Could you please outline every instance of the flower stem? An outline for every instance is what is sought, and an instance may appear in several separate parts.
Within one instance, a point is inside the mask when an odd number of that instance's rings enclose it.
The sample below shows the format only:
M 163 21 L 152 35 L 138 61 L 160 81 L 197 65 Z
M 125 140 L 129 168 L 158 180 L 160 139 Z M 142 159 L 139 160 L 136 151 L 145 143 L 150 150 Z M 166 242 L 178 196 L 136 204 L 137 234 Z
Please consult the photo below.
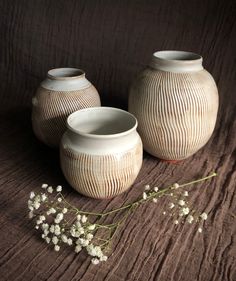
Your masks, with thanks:
M 138 206 L 145 201 L 149 200 L 155 197 L 160 197 L 162 196 L 169 191 L 172 190 L 172 186 L 167 186 L 169 187 L 164 188 L 157 192 L 150 192 L 146 200 L 142 198 L 132 203 L 130 203 L 119 208 L 103 213 L 98 213 L 92 212 L 82 211 L 78 209 L 73 206 L 68 202 L 67 202 L 62 194 L 60 195 L 62 196 L 64 201 L 76 211 L 77 214 L 91 215 L 94 216 L 103 217 L 117 212 L 120 211 L 131 208 L 133 206 Z M 190 182 L 183 184 L 179 185 L 179 188 L 181 188 L 192 185 L 193 184 L 205 181 L 214 177 L 218 175 L 214 172 L 213 173 L 207 176 Z
M 150 195 L 148 195 L 147 199 L 144 199 L 142 198 L 132 203 L 125 205 L 121 207 L 108 212 L 103 213 L 102 216 L 106 216 L 113 213 L 129 208 L 136 205 L 138 206 L 139 205 L 145 201 L 146 201 L 155 197 L 159 197 L 166 193 L 168 191 L 172 190 L 172 186 L 170 186 L 165 188 L 164 188 L 157 192 L 151 192 Z M 216 176 L 217 175 L 216 173 L 212 173 L 212 174 L 203 178 L 197 180 L 191 181 L 191 182 L 180 185 L 179 184 L 179 188 L 185 187 L 190 185 L 204 181 Z

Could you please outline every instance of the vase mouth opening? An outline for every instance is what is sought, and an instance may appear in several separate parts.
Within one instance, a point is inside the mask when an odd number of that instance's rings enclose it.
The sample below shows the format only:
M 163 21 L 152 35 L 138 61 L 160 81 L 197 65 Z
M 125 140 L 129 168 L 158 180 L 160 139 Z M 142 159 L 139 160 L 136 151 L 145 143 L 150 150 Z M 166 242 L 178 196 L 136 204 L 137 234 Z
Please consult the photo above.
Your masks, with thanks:
M 178 51 L 168 50 L 164 51 L 158 51 L 154 53 L 152 59 L 149 66 L 155 69 L 170 72 L 174 72 L 179 73 L 188 72 L 199 71 L 203 69 L 202 62 L 203 60 L 201 56 L 195 53 L 183 51 Z
M 77 79 L 85 76 L 85 72 L 81 69 L 73 68 L 56 68 L 48 71 L 47 76 L 49 78 L 55 80 L 62 80 Z
M 107 107 L 92 107 L 88 108 L 82 109 L 71 114 L 67 119 L 67 125 L 68 129 L 79 135 L 81 135 L 90 138 L 104 139 L 120 137 L 128 134 L 136 130 L 137 126 L 137 119 L 130 113 L 126 111 L 117 108 Z
M 180 62 L 189 61 L 193 61 L 202 60 L 202 57 L 199 55 L 195 53 L 184 51 L 170 51 L 166 50 L 168 51 L 158 51 L 153 54 L 154 56 L 155 57 L 159 59 L 171 61 L 182 61 Z

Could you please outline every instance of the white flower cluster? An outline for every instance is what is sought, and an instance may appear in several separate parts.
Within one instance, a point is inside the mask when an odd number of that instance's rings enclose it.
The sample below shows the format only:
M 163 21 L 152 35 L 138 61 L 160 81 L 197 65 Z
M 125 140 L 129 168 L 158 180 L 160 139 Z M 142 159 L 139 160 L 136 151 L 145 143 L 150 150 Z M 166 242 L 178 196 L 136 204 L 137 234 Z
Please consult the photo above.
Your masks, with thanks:
M 149 194 L 152 195 L 153 193 L 157 193 L 159 190 L 159 188 L 158 187 L 154 187 L 152 191 L 150 185 L 145 185 L 145 191 L 144 191 L 142 196 L 143 200 L 147 200 L 149 196 Z M 157 198 L 153 197 L 155 198 L 152 198 L 152 201 L 155 203 L 157 203 Z
M 101 247 L 92 243 L 94 236 L 94 231 L 96 231 L 96 224 L 91 224 L 88 220 L 88 216 L 77 214 L 74 222 L 69 224 L 71 220 L 68 209 L 63 203 L 62 197 L 57 196 L 61 196 L 62 186 L 57 186 L 55 194 L 56 200 L 49 200 L 49 195 L 54 194 L 54 189 L 46 184 L 42 184 L 42 188 L 47 193 L 41 193 L 37 195 L 33 192 L 30 193 L 30 198 L 28 202 L 29 214 L 30 218 L 36 217 L 36 224 L 35 228 L 40 230 L 42 233 L 41 237 L 44 239 L 47 244 L 52 244 L 55 251 L 59 251 L 63 244 L 74 247 L 74 252 L 79 253 L 84 248 L 92 258 L 91 261 L 93 264 L 97 264 L 102 261 L 107 261 L 107 256 L 103 252 Z
M 178 183 L 174 183 L 170 188 L 171 192 L 164 194 L 170 196 L 172 202 L 168 202 L 168 210 L 163 211 L 163 215 L 164 215 L 168 214 L 174 218 L 174 224 L 179 224 L 179 222 L 185 220 L 190 224 L 194 222 L 200 222 L 200 223 L 207 219 L 207 215 L 205 212 L 199 215 L 189 207 L 188 201 L 185 199 L 189 196 L 189 192 L 185 190 L 181 190 L 180 186 Z M 147 185 L 146 186 L 142 196 L 143 200 L 147 200 L 151 198 L 154 203 L 157 203 L 158 199 L 158 191 L 159 191 L 158 187 L 154 187 L 152 191 L 150 187 L 151 186 Z M 198 231 L 200 233 L 202 232 L 202 228 L 200 227 L 199 226 Z
M 46 194 L 44 193 L 40 193 L 42 194 L 36 195 L 33 191 L 31 192 L 30 193 L 30 194 L 28 202 L 28 209 L 30 210 L 29 214 L 29 218 L 33 218 L 34 216 L 34 211 L 39 209 L 42 203 L 47 201 L 47 197 L 48 198 Z M 42 186 L 44 186 L 43 184 Z

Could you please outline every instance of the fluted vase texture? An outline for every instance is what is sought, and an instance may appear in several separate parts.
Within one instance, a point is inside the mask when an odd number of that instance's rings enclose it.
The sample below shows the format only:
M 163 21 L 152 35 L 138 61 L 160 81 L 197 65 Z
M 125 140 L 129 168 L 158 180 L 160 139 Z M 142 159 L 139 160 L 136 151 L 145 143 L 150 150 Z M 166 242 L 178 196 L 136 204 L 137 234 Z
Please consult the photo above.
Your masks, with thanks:
M 202 66 L 202 56 L 193 53 L 180 51 L 160 51 L 154 53 L 150 64 L 137 78 L 133 83 L 130 90 L 129 101 L 129 111 L 136 116 L 139 123 L 138 130 L 142 139 L 145 150 L 151 154 L 161 159 L 170 160 L 182 160 L 192 155 L 207 143 L 213 132 L 216 122 L 218 107 L 218 91 L 214 79 Z
M 66 119 L 71 113 L 80 109 L 97 106 L 101 106 L 99 94 L 93 85 L 86 79 L 84 71 L 76 68 L 58 68 L 48 71 L 47 77 L 41 84 L 32 100 L 33 107 L 32 110 L 32 123 L 34 132 L 38 139 L 51 147 L 55 147 L 59 146 L 61 138 L 66 129 Z
M 136 130 L 137 126 L 137 121 L 135 117 L 129 113 L 120 109 L 105 107 L 95 107 L 77 111 L 70 115 L 67 120 L 67 126 L 68 128 L 61 141 L 60 154 L 61 167 L 65 177 L 72 187 L 79 192 L 87 196 L 100 199 L 105 198 L 111 198 L 127 190 L 134 182 L 138 174 L 142 164 L 142 142 L 139 135 Z

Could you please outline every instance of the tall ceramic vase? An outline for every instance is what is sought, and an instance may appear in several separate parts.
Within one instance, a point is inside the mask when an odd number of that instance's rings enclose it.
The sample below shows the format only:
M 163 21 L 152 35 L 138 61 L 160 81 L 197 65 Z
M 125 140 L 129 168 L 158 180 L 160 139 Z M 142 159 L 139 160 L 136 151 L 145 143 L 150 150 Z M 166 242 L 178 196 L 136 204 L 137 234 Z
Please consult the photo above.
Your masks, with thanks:
M 216 85 L 213 78 L 202 66 L 202 56 L 193 53 L 180 51 L 161 51 L 153 54 L 150 64 L 137 78 L 133 83 L 130 90 L 129 103 L 129 111 L 137 117 L 139 124 L 139 132 L 142 139 L 145 150 L 151 154 L 161 159 L 170 160 L 181 160 L 190 156 L 203 147 L 212 135 L 216 122 L 218 107 L 218 93 Z
M 73 188 L 84 195 L 95 198 L 111 198 L 125 191 L 132 185 L 138 174 L 142 164 L 142 142 L 139 135 L 136 130 L 137 126 L 137 121 L 135 117 L 127 112 L 116 108 L 104 107 L 97 107 L 80 110 L 71 114 L 67 120 L 67 125 L 68 129 L 62 138 L 60 151 L 61 167 L 66 178 Z
M 99 94 L 93 85 L 86 79 L 84 71 L 76 68 L 59 68 L 48 71 L 47 77 L 41 84 L 32 100 L 33 107 L 32 112 L 32 123 L 34 132 L 38 139 L 50 146 L 55 147 L 59 145 L 62 136 L 66 129 L 66 118 L 73 112 L 83 108 L 101 106 Z

